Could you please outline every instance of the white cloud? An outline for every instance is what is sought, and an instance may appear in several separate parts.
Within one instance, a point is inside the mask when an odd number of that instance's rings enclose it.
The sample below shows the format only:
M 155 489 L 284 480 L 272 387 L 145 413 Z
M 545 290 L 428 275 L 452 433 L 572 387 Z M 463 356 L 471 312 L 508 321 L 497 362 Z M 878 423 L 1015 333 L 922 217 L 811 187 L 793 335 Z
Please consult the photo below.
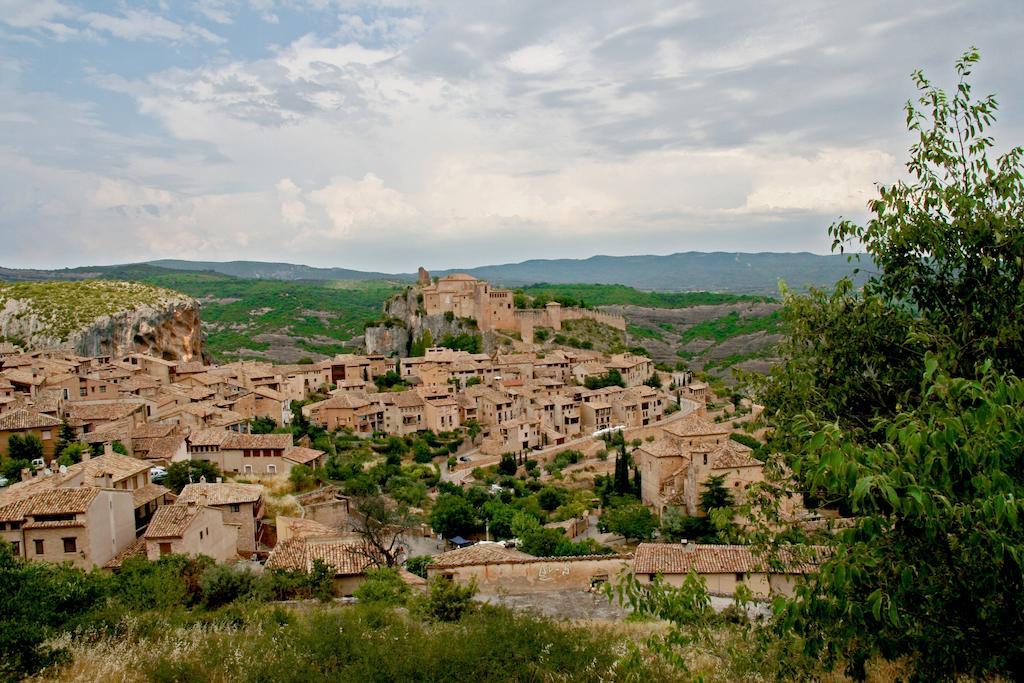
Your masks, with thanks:
M 381 227 L 393 227 L 402 222 L 412 221 L 417 215 L 416 209 L 407 202 L 400 192 L 385 186 L 384 182 L 374 174 L 368 173 L 359 182 L 348 178 L 335 178 L 326 186 L 309 194 L 310 199 L 323 207 L 331 221 L 331 227 L 325 232 L 331 237 L 342 237 L 359 230 L 374 230 Z

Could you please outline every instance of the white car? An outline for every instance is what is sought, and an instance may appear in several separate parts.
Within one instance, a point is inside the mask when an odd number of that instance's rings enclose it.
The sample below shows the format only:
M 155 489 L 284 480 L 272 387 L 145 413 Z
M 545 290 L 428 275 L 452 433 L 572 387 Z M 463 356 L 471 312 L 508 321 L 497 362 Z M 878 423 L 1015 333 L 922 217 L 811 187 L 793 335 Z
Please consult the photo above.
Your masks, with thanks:
M 36 458 L 31 460 L 31 465 L 36 469 L 44 469 L 46 464 L 43 458 Z
M 5 487 L 11 482 L 5 477 L 0 476 L 0 488 Z
M 167 471 L 165 467 L 159 466 L 155 466 L 150 469 L 150 474 L 151 480 L 155 482 L 164 478 L 167 476 Z

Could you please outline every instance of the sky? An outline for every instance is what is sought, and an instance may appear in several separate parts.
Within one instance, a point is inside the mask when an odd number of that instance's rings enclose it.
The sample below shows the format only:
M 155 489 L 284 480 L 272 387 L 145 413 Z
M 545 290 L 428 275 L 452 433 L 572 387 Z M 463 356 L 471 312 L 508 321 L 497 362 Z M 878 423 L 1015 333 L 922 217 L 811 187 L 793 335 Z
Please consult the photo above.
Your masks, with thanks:
M 900 179 L 912 137 L 905 131 L 903 105 L 916 94 L 909 75 L 918 67 L 939 85 L 954 87 L 953 61 L 972 44 L 983 54 L 972 83 L 979 94 L 996 93 L 1001 106 L 995 138 L 1000 145 L 1024 143 L 1023 3 L 1018 0 L 812 2 L 761 0 L 706 2 L 563 0 L 468 1 L 218 0 L 159 2 L 0 0 L 0 267 L 42 268 L 134 262 L 159 258 L 278 261 L 396 272 L 554 258 L 698 251 L 830 251 L 827 226 L 840 216 L 863 220 L 876 185 Z

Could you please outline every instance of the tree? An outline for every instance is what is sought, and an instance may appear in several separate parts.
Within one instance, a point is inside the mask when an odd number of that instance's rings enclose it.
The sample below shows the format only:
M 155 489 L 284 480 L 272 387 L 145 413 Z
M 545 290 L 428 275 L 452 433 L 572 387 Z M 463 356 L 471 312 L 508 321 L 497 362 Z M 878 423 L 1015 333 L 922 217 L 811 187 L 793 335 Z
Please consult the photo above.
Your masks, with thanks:
M 289 480 L 292 485 L 295 492 L 301 492 L 313 488 L 316 483 L 313 470 L 308 466 L 300 464 L 295 464 L 291 469 L 289 473 Z
M 363 539 L 363 545 L 356 551 L 363 555 L 376 567 L 396 567 L 400 566 L 404 550 L 401 539 L 419 524 L 419 520 L 405 504 L 395 503 L 382 496 L 370 496 L 356 500 L 357 514 L 352 516 L 353 530 Z
M 614 472 L 614 484 L 613 486 L 615 493 L 622 495 L 630 493 L 631 487 L 629 477 L 629 456 L 626 450 L 626 446 L 623 440 L 619 445 L 616 457 Z
M 625 387 L 625 383 L 619 370 L 613 368 L 601 375 L 592 375 L 585 378 L 584 382 L 585 388 L 593 390 L 613 386 Z
M 679 508 L 670 507 L 663 513 L 660 531 L 661 539 L 670 542 L 676 542 L 684 540 L 706 543 L 722 543 L 710 518 L 706 516 L 700 517 L 686 515 Z
M 498 467 L 498 473 L 503 475 L 514 476 L 518 468 L 515 457 L 510 453 L 504 453 L 501 457 Z
M 129 455 L 127 448 L 123 443 L 118 440 L 114 440 L 111 445 L 111 450 L 115 453 L 126 456 Z
M 422 578 L 427 578 L 427 566 L 434 561 L 434 557 L 429 555 L 421 555 L 408 558 L 405 564 L 406 570 L 413 574 Z
M 433 457 L 430 447 L 425 441 L 418 439 L 413 446 L 413 458 L 416 463 L 428 463 L 432 461 Z
M 704 512 L 709 514 L 713 509 L 724 509 L 731 508 L 734 504 L 733 498 L 731 492 L 724 486 L 725 474 L 721 475 L 712 475 L 708 477 L 704 485 L 704 489 L 700 494 L 699 499 L 701 508 Z
M 25 461 L 30 462 L 34 459 L 42 458 L 44 453 L 42 441 L 33 434 L 29 433 L 24 435 L 13 434 L 9 437 L 7 445 L 8 451 L 8 457 L 12 460 Z
M 609 531 L 620 534 L 627 539 L 650 541 L 659 525 L 657 517 L 645 506 L 641 504 L 628 505 L 610 508 L 602 516 L 602 522 Z
M 264 416 L 257 416 L 249 420 L 250 428 L 250 432 L 254 434 L 268 434 L 273 433 L 276 428 L 277 430 L 277 422 L 272 418 Z
M 445 538 L 468 534 L 474 531 L 478 526 L 473 506 L 462 496 L 450 493 L 442 493 L 438 497 L 431 512 L 430 519 L 431 527 Z
M 1024 475 L 1021 467 L 1024 349 L 1024 231 L 1020 228 L 1024 199 L 1024 168 L 1020 146 L 990 161 L 994 142 L 985 132 L 994 120 L 995 98 L 973 99 L 969 77 L 979 55 L 972 49 L 958 61 L 956 93 L 944 93 L 917 71 L 918 104 L 907 103 L 907 126 L 916 137 L 907 166 L 910 180 L 880 187 L 865 226 L 842 220 L 829 228 L 836 248 L 862 243 L 875 271 L 860 292 L 846 279 L 832 291 L 785 297 L 790 336 L 783 349 L 784 360 L 764 380 L 751 382 L 771 429 L 770 450 L 783 453 L 799 487 L 856 516 L 853 526 L 830 540 L 833 546 L 813 578 L 783 610 L 777 626 L 787 639 L 796 636 L 808 657 L 828 665 L 845 660 L 849 673 L 863 678 L 865 662 L 877 655 L 892 659 L 908 657 L 919 680 L 1024 676 L 1024 610 L 1021 569 L 1024 535 L 1020 522 Z
M 81 443 L 74 442 L 66 444 L 61 450 L 57 459 L 58 465 L 69 466 L 81 462 L 83 454 L 88 450 L 88 445 Z
M 188 483 L 198 483 L 203 476 L 207 482 L 214 482 L 222 475 L 219 469 L 214 463 L 204 460 L 188 460 L 169 464 L 167 475 L 162 484 L 178 495 Z

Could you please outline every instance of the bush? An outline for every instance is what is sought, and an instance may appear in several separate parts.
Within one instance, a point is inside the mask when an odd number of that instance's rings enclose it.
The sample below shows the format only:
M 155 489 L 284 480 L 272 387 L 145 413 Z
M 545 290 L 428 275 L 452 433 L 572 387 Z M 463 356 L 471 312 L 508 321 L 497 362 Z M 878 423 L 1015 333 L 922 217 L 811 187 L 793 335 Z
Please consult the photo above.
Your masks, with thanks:
M 477 585 L 474 578 L 467 586 L 461 586 L 448 578 L 437 578 L 430 581 L 427 593 L 420 603 L 420 611 L 424 617 L 430 620 L 444 622 L 452 622 L 459 621 L 473 608 L 473 598 L 477 591 Z
M 294 464 L 289 474 L 289 480 L 296 492 L 301 492 L 313 488 L 316 484 L 316 480 L 312 468 L 301 464 Z
M 518 468 L 515 458 L 511 453 L 502 454 L 498 469 L 498 473 L 503 475 L 514 476 Z
M 620 534 L 627 539 L 649 541 L 653 536 L 654 531 L 658 528 L 658 519 L 648 508 L 640 504 L 632 504 L 607 510 L 602 516 L 602 522 L 609 531 Z
M 366 577 L 352 593 L 360 602 L 392 606 L 401 606 L 406 604 L 411 592 L 409 585 L 402 579 L 397 569 L 393 568 L 375 568 L 366 570 Z
M 424 555 L 407 558 L 405 565 L 407 571 L 423 578 L 427 578 L 427 566 L 434 560 L 433 556 Z
M 204 571 L 200 579 L 200 586 L 202 593 L 204 605 L 208 608 L 213 608 L 228 604 L 244 597 L 250 597 L 255 593 L 256 579 L 249 569 L 239 569 L 226 565 L 213 565 Z

